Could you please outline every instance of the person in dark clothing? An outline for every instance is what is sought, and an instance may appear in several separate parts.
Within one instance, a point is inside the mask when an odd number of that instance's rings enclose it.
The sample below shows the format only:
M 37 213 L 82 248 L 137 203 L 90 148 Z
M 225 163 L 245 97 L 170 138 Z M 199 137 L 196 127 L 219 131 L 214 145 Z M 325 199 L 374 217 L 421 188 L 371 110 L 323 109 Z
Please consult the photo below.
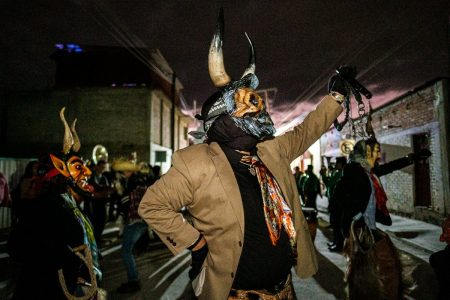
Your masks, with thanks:
M 307 175 L 305 173 L 301 176 L 300 176 L 297 182 L 297 185 L 301 201 L 301 204 L 304 206 L 306 203 L 306 198 L 303 187 L 305 182 L 307 178 Z
M 341 206 L 338 200 L 335 196 L 335 192 L 336 186 L 342 177 L 344 168 L 347 161 L 346 157 L 337 157 L 336 159 L 335 168 L 329 179 L 327 190 L 327 197 L 329 201 L 328 209 L 330 216 L 330 223 L 332 227 L 333 231 L 333 241 L 328 245 L 330 251 L 337 252 L 341 252 L 343 248 L 344 238 L 342 234 L 340 220 L 340 210 Z
M 91 176 L 89 182 L 94 188 L 95 192 L 94 190 L 92 197 L 86 197 L 85 204 L 89 204 L 92 210 L 88 210 L 93 214 L 89 216 L 93 224 L 94 230 L 94 235 L 98 245 L 100 246 L 102 243 L 102 233 L 105 227 L 107 218 L 106 203 L 110 201 L 110 197 L 115 191 L 107 176 L 106 177 L 104 173 L 106 166 L 107 162 L 103 160 L 99 160 L 93 167 L 93 171 Z M 90 200 L 87 203 L 86 200 Z
M 90 222 L 81 211 L 78 204 L 83 198 L 93 192 L 93 187 L 86 183 L 91 173 L 78 154 L 80 143 L 75 131 L 75 123 L 69 128 L 64 116 L 64 107 L 59 114 L 65 126 L 65 135 L 63 147 L 63 151 L 50 154 L 51 163 L 44 163 L 48 166 L 45 173 L 35 180 L 33 188 L 38 190 L 33 192 L 34 198 L 28 200 L 27 206 L 22 210 L 8 240 L 8 252 L 14 262 L 18 264 L 20 271 L 14 293 L 13 299 L 67 299 L 75 296 L 84 296 L 88 299 L 95 297 L 102 300 L 106 293 L 98 287 L 97 281 L 101 279 L 102 274 L 99 268 L 98 253 Z
M 305 207 L 307 207 L 312 208 L 317 210 L 317 205 L 316 200 L 318 195 L 322 196 L 321 192 L 321 188 L 319 178 L 314 174 L 312 165 L 308 165 L 306 172 L 306 177 L 304 180 L 303 187 L 302 185 L 303 192 L 305 196 Z
M 342 177 L 336 187 L 335 194 L 337 203 L 342 204 L 340 220 L 343 234 L 346 238 L 344 249 L 345 254 L 349 257 L 349 272 L 347 276 L 349 287 L 350 299 L 374 299 L 378 297 L 377 291 L 383 299 L 401 299 L 403 292 L 401 266 L 396 250 L 387 234 L 376 228 L 376 221 L 389 226 L 392 222 L 386 203 L 388 199 L 379 178 L 380 177 L 410 165 L 416 160 L 428 158 L 431 154 L 426 148 L 417 153 L 413 153 L 385 164 L 378 164 L 381 154 L 380 144 L 374 137 L 357 142 L 349 158 L 349 163 L 345 166 Z M 372 253 L 374 259 L 372 269 L 378 271 L 379 280 L 373 280 L 371 284 L 382 282 L 382 286 L 373 286 L 369 283 L 363 284 L 361 278 L 369 280 L 374 278 L 375 273 L 366 272 L 366 267 L 371 265 L 365 265 L 361 262 L 369 262 L 367 254 Z
M 172 158 L 172 166 L 166 174 L 148 189 L 140 204 L 139 213 L 172 252 L 177 254 L 187 249 L 191 250 L 192 262 L 189 273 L 196 296 L 200 299 L 296 299 L 291 278 L 291 269 L 294 265 L 297 275 L 304 278 L 311 276 L 317 271 L 317 259 L 305 218 L 301 210 L 298 193 L 290 163 L 306 151 L 329 127 L 342 111 L 341 104 L 347 92 L 343 87 L 342 79 L 335 77 L 327 95 L 312 113 L 308 115 L 303 123 L 283 135 L 274 137 L 275 129 L 262 98 L 255 92 L 259 82 L 255 74 L 254 48 L 250 41 L 250 64 L 240 79 L 232 80 L 224 70 L 222 50 L 223 15 L 221 11 L 216 32 L 211 43 L 209 62 L 211 80 L 220 89 L 203 104 L 201 114 L 197 118 L 202 119 L 206 141 L 175 152 Z M 186 221 L 181 211 L 185 206 L 192 217 L 192 224 Z
M 134 248 L 139 239 L 148 232 L 148 226 L 140 217 L 137 212 L 139 204 L 147 188 L 147 178 L 139 173 L 140 167 L 131 161 L 125 160 L 118 160 L 113 163 L 112 168 L 116 171 L 120 172 L 124 175 L 125 181 L 123 182 L 124 188 L 121 201 L 126 209 L 123 210 L 124 216 L 124 228 L 123 230 L 121 256 L 127 271 L 127 281 L 121 284 L 116 290 L 119 293 L 130 293 L 137 292 L 141 288 L 139 279 L 139 275 L 133 253 Z
M 450 215 L 444 221 L 442 225 L 442 233 L 440 237 L 440 241 L 447 243 L 445 249 L 436 252 L 431 255 L 429 259 L 430 264 L 434 270 L 435 273 L 438 280 L 439 290 L 439 300 L 450 299 Z
M 297 184 L 297 189 L 300 195 L 300 187 L 299 189 L 298 183 L 300 179 L 303 175 L 303 173 L 297 165 L 293 170 L 293 175 L 295 179 L 295 181 Z

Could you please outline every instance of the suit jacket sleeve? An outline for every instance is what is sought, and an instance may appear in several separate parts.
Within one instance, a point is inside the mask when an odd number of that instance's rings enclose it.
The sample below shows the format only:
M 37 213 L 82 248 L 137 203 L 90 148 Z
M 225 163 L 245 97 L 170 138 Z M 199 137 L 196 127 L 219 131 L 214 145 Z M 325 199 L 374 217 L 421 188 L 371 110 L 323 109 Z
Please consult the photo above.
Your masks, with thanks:
M 181 209 L 191 203 L 193 199 L 193 194 L 192 183 L 189 171 L 181 156 L 176 152 L 173 156 L 173 165 L 167 173 L 151 186 L 147 190 L 139 206 L 139 214 L 150 226 L 167 246 L 172 253 L 177 254 L 181 252 L 193 244 L 198 238 L 200 233 L 182 216 Z
M 339 115 L 342 111 L 341 105 L 335 101 L 336 100 L 332 97 L 328 95 L 324 97 L 315 110 L 310 113 L 301 124 L 297 126 L 291 131 L 275 139 L 278 143 L 278 149 L 291 161 L 303 154 L 315 141 L 319 139 L 322 134 L 327 131 L 333 122 Z

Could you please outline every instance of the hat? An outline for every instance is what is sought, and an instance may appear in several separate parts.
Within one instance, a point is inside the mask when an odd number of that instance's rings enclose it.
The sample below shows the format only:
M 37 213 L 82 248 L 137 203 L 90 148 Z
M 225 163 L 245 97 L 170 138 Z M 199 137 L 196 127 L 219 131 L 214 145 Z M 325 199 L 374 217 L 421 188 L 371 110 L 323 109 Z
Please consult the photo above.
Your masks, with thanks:
M 112 166 L 111 166 L 113 170 L 118 171 L 131 171 L 135 172 L 140 170 L 139 166 L 128 160 L 124 159 L 118 159 L 114 161 L 113 160 Z

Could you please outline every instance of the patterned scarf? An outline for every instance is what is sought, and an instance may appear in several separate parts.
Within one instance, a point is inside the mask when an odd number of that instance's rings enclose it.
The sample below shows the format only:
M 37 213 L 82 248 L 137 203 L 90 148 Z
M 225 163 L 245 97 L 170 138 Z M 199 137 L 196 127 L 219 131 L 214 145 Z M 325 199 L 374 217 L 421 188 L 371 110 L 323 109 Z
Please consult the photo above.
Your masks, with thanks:
M 69 195 L 66 193 L 62 195 L 67 204 L 69 208 L 71 208 L 78 222 L 81 226 L 83 230 L 84 234 L 83 238 L 84 242 L 90 249 L 92 255 L 92 259 L 94 264 L 94 269 L 100 281 L 102 277 L 102 273 L 99 268 L 99 263 L 98 250 L 97 245 L 95 240 L 91 223 L 89 221 L 80 210 L 76 204 L 75 200 Z
M 261 190 L 263 202 L 263 206 L 266 224 L 268 229 L 272 245 L 276 245 L 279 239 L 281 231 L 283 226 L 289 238 L 290 244 L 294 251 L 296 247 L 296 233 L 292 219 L 292 212 L 284 199 L 280 188 L 275 178 L 274 177 L 263 163 L 257 156 L 244 156 L 240 159 L 242 163 L 250 166 L 255 171 Z

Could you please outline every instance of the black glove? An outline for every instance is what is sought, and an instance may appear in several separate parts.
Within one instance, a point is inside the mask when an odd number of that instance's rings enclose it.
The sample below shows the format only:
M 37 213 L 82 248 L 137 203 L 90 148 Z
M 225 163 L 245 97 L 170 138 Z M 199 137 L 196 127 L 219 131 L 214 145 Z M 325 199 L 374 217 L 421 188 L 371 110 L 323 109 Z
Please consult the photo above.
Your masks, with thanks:
M 193 280 L 200 272 L 204 261 L 208 253 L 208 247 L 206 243 L 204 246 L 196 251 L 191 251 L 191 268 L 188 273 L 190 279 Z
M 337 92 L 341 94 L 345 97 L 347 97 L 350 91 L 349 90 L 346 86 L 345 78 L 355 78 L 357 73 L 355 67 L 351 66 L 347 66 L 343 65 L 345 66 L 341 66 L 337 69 L 339 72 L 339 74 L 333 75 L 330 79 L 328 85 L 328 92 Z
M 416 161 L 420 160 L 424 160 L 430 157 L 432 153 L 427 149 L 421 149 L 420 151 L 416 153 L 412 153 L 408 154 L 408 158 L 411 160 Z

